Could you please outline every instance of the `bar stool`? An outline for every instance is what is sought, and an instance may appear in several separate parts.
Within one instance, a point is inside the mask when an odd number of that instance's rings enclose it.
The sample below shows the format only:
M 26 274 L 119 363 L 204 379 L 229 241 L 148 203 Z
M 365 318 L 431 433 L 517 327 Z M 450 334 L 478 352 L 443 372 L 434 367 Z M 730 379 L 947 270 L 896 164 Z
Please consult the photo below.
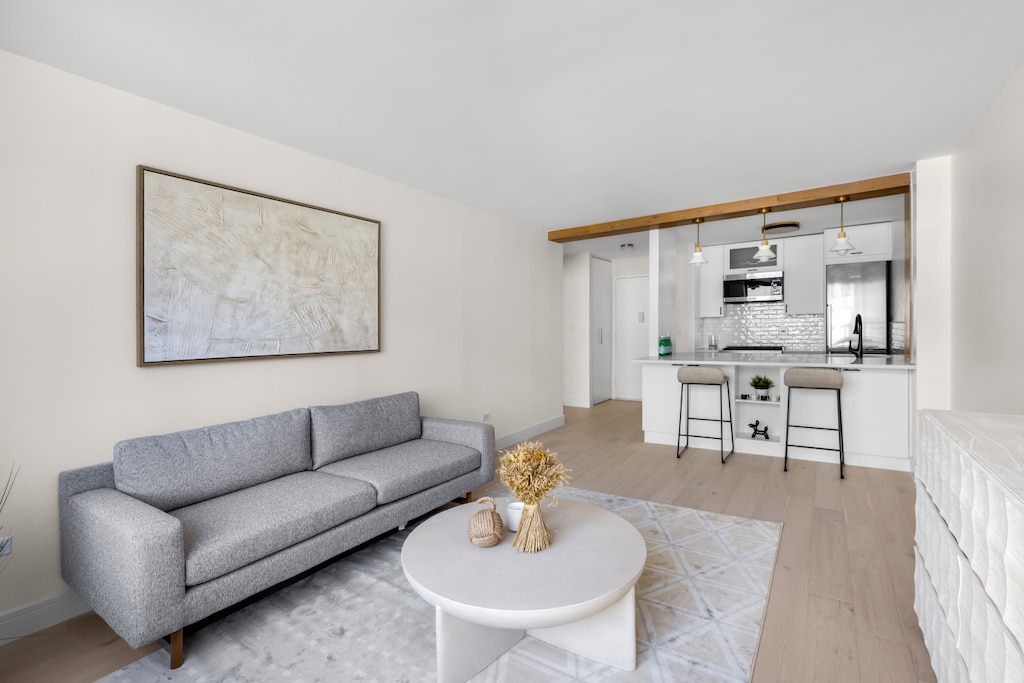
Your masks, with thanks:
M 840 479 L 844 479 L 845 458 L 844 454 L 842 424 L 841 391 L 843 380 L 841 371 L 833 368 L 803 368 L 796 367 L 787 369 L 784 375 L 784 383 L 787 387 L 786 440 L 784 454 L 784 471 L 788 471 L 788 450 L 790 446 L 790 428 L 836 431 L 838 435 L 838 448 L 796 444 L 791 444 L 797 447 L 831 451 L 838 451 L 840 462 Z M 790 424 L 790 418 L 792 389 L 817 390 L 835 390 L 838 428 Z
M 724 453 L 724 435 L 723 424 L 728 421 L 732 446 L 729 455 L 733 454 L 735 447 L 732 425 L 731 403 L 729 391 L 729 381 L 721 369 L 707 366 L 681 366 L 677 372 L 677 378 L 681 385 L 680 402 L 680 413 L 677 440 L 677 459 L 689 446 L 690 428 L 689 424 L 690 420 L 710 421 L 719 423 L 719 436 L 703 436 L 702 438 L 716 439 L 720 441 L 720 452 L 721 462 L 725 463 L 728 457 Z M 718 386 L 719 392 L 719 415 L 718 419 L 712 418 L 690 417 L 690 388 L 692 384 L 701 385 Z M 723 384 L 725 388 L 725 398 L 729 413 L 728 420 L 724 420 L 724 410 L 722 406 L 723 392 Z M 686 432 L 683 433 L 683 416 L 684 394 L 686 410 Z M 680 448 L 682 436 L 686 436 L 686 444 Z

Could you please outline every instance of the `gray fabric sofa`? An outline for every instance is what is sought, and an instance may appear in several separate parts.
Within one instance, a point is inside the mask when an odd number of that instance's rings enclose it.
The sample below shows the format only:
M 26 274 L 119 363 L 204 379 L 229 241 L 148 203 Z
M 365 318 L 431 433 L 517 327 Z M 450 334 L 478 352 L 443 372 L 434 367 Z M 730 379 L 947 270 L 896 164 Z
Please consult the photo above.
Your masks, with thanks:
M 495 468 L 494 433 L 492 425 L 420 416 L 418 393 L 409 392 L 350 404 L 304 408 L 243 421 L 156 436 L 129 439 L 115 444 L 112 462 L 61 472 L 59 484 L 62 577 L 132 648 L 171 635 L 172 668 L 181 664 L 183 628 L 424 514 L 493 480 Z

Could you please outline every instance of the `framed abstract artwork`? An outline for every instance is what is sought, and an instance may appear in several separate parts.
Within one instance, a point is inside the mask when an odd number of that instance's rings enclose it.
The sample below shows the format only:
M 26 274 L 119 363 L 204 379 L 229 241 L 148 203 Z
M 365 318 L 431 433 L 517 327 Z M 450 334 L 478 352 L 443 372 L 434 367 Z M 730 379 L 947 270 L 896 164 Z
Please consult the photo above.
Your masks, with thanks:
M 207 361 L 380 351 L 380 222 L 146 167 L 137 166 L 137 365 L 142 366 Z

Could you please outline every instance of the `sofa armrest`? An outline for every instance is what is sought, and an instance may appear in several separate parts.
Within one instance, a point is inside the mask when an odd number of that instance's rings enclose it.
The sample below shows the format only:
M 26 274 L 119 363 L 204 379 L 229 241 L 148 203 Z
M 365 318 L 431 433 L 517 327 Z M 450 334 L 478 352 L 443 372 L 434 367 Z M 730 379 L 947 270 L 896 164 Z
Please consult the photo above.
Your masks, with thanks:
M 422 422 L 422 438 L 432 440 L 453 443 L 466 446 L 478 450 L 481 454 L 481 471 L 487 475 L 484 483 L 493 479 L 495 468 L 495 434 L 493 425 L 485 423 L 429 417 L 423 417 Z
M 167 513 L 111 488 L 96 488 L 68 496 L 60 507 L 61 563 L 64 580 L 132 647 L 137 648 L 184 627 L 185 566 L 183 534 L 180 521 Z
M 58 500 L 60 505 L 64 505 L 69 498 L 76 494 L 99 488 L 115 488 L 114 474 L 112 462 L 98 464 L 60 472 L 58 476 Z

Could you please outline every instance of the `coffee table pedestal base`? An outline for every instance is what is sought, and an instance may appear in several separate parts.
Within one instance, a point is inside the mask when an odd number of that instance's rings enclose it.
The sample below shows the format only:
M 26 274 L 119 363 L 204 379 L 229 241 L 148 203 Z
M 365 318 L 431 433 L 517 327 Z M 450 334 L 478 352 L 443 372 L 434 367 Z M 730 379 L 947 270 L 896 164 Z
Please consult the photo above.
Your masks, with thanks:
M 444 612 L 440 607 L 436 607 L 436 625 L 437 679 L 438 683 L 463 683 L 490 665 L 522 639 L 526 632 L 522 630 L 495 628 L 465 621 Z
M 559 626 L 527 630 L 529 635 L 567 651 L 606 665 L 629 671 L 636 670 L 636 621 L 635 588 L 631 588 L 624 596 L 612 605 L 590 617 Z
M 550 627 L 523 629 L 501 628 L 474 623 L 451 615 L 436 606 L 437 670 L 438 683 L 463 683 L 493 663 L 525 636 L 529 635 L 564 650 L 606 665 L 629 671 L 636 669 L 636 636 L 635 589 L 631 588 L 626 594 L 610 606 L 591 616 L 569 623 Z

